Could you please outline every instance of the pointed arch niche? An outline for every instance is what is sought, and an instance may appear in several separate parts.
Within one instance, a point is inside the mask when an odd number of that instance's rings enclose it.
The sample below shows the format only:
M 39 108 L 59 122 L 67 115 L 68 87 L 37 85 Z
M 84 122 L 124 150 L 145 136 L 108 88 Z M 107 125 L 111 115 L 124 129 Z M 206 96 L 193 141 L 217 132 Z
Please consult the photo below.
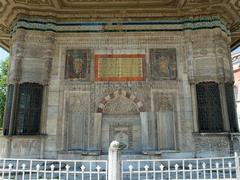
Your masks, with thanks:
M 101 150 L 103 154 L 107 153 L 109 145 L 113 140 L 117 140 L 127 145 L 127 146 L 123 152 L 126 153 L 141 153 L 142 146 L 141 129 L 141 119 L 139 114 L 144 112 L 144 108 L 143 104 L 134 94 L 127 91 L 119 89 L 109 94 L 99 101 L 97 111 L 98 114 L 101 114 L 102 118 L 101 129 Z
M 143 103 L 134 95 L 129 92 L 119 89 L 121 90 L 117 90 L 112 93 L 111 93 L 105 97 L 99 102 L 97 110 L 98 113 L 111 114 L 136 114 L 140 112 L 144 112 Z
M 122 153 L 129 153 L 154 154 L 158 153 L 162 150 L 170 150 L 174 149 L 175 145 L 174 121 L 174 112 L 173 103 L 170 99 L 164 96 L 160 100 L 156 97 L 155 109 L 154 107 L 154 112 L 146 112 L 144 108 L 144 103 L 133 93 L 121 89 L 113 92 L 109 94 L 100 100 L 98 104 L 97 109 L 98 118 L 95 122 L 99 123 L 98 127 L 102 127 L 99 133 L 99 150 L 104 154 L 106 154 L 110 143 L 114 140 L 117 140 L 127 145 L 127 147 Z

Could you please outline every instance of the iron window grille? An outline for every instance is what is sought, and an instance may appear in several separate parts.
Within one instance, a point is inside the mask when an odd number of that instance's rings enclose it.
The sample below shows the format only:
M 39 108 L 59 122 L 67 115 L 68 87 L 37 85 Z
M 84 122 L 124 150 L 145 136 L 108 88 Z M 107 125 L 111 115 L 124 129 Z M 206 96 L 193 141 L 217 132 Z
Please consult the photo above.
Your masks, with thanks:
M 41 110 L 42 102 L 43 86 L 35 83 L 25 83 L 20 85 L 19 89 L 19 93 L 17 111 L 16 119 L 15 128 L 14 134 L 19 135 L 28 135 L 39 134 L 40 132 L 40 126 Z
M 205 83 L 200 83 L 196 85 L 197 102 L 198 108 L 198 114 L 199 128 L 200 132 L 219 132 L 223 131 L 223 122 L 221 106 L 220 100 L 220 96 L 218 84 L 213 82 L 203 82 Z

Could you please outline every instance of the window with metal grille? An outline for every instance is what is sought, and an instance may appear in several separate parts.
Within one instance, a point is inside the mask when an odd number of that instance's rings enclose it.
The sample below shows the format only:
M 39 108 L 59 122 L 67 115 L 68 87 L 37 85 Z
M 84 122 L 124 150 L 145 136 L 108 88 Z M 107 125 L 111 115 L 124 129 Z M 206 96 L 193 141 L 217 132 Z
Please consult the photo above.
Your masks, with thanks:
M 43 86 L 35 83 L 25 83 L 20 85 L 19 90 L 18 104 L 16 120 L 15 129 L 14 133 L 17 134 L 29 134 L 27 135 L 34 134 L 39 134 L 40 132 L 40 120 L 41 114 L 42 98 Z
M 13 91 L 14 87 L 13 85 L 9 85 L 8 87 L 7 94 L 6 102 L 5 111 L 4 117 L 3 128 L 3 135 L 8 135 L 9 133 L 9 128 L 10 120 L 12 105 L 13 95 Z
M 228 114 L 229 120 L 230 128 L 232 132 L 238 132 L 238 126 L 236 112 L 235 102 L 234 93 L 233 84 L 228 82 L 226 83 L 225 84 L 225 91 L 227 107 Z
M 198 108 L 198 112 L 199 128 L 200 132 L 218 132 L 223 131 L 223 123 L 221 105 L 220 100 L 220 96 L 218 84 L 213 82 L 203 82 L 205 83 L 200 83 L 196 85 L 197 101 Z

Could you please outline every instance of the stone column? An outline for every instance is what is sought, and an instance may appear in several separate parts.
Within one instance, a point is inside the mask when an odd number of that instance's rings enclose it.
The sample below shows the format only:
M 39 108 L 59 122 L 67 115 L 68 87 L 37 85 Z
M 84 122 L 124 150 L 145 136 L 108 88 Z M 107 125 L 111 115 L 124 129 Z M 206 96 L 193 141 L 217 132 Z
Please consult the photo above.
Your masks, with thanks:
M 193 120 L 193 122 L 194 132 L 198 132 L 199 131 L 198 116 L 197 101 L 196 91 L 196 87 L 195 84 L 192 83 L 190 84 L 191 92 L 192 108 Z
M 52 67 L 53 58 L 54 54 L 55 46 L 55 34 L 52 32 L 48 32 L 47 34 L 47 38 L 46 38 L 48 42 L 46 45 L 46 49 L 44 50 L 45 52 L 43 57 L 44 63 L 44 71 L 42 75 L 42 83 L 44 86 L 43 90 L 42 107 L 41 116 L 40 127 L 41 133 L 45 134 L 46 132 L 47 134 L 46 125 L 46 117 L 48 98 L 49 84 Z
M 194 79 L 195 79 L 194 74 L 193 54 L 193 44 L 192 37 L 191 33 L 187 32 L 185 33 L 186 43 L 186 52 L 188 72 L 188 79 L 190 84 L 191 98 L 192 108 L 193 126 L 193 130 L 194 132 L 198 132 L 199 130 L 198 119 L 197 102 L 196 91 L 196 87 Z
M 21 64 L 22 65 L 24 46 L 25 30 L 18 30 L 14 36 L 13 40 L 12 53 L 10 64 L 10 66 L 8 84 L 13 84 L 14 87 L 13 92 L 12 104 L 9 127 L 9 135 L 13 135 L 15 127 L 15 122 L 17 106 L 18 95 L 19 87 L 19 81 L 21 80 L 22 68 Z

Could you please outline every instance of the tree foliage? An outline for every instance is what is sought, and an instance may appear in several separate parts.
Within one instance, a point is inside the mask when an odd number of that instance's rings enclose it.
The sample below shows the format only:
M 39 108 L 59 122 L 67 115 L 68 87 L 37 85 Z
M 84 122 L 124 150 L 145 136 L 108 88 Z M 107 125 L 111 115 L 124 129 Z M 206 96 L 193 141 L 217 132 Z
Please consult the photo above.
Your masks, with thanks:
M 0 127 L 2 127 L 3 123 L 4 110 L 5 106 L 6 97 L 7 89 L 7 77 L 8 67 L 9 61 L 7 57 L 6 59 L 1 62 L 0 63 Z

